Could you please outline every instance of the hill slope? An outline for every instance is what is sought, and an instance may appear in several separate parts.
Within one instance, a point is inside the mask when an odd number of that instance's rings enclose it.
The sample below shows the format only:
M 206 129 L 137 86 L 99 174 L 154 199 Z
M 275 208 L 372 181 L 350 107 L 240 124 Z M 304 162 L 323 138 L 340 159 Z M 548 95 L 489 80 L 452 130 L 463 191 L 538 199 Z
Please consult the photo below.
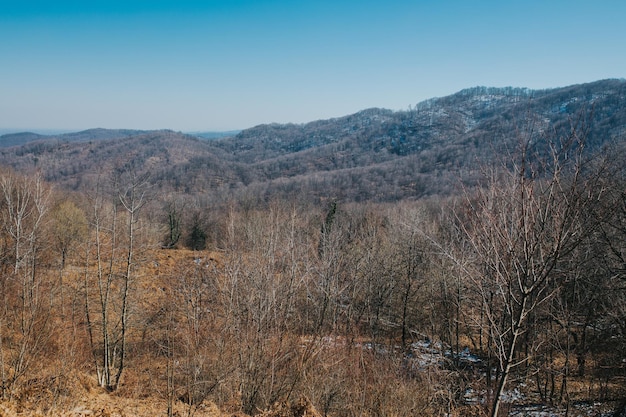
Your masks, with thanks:
M 368 200 L 385 201 L 451 193 L 459 183 L 473 181 L 481 164 L 491 163 L 502 155 L 513 151 L 521 137 L 530 135 L 539 151 L 546 137 L 559 138 L 569 134 L 573 126 L 586 129 L 588 143 L 594 148 L 609 142 L 623 142 L 626 123 L 626 80 L 604 80 L 592 83 L 540 91 L 517 88 L 470 88 L 447 97 L 427 100 L 406 111 L 394 111 L 374 108 L 343 117 L 297 125 L 261 125 L 243 131 L 233 137 L 209 141 L 170 131 L 143 132 L 96 129 L 51 137 L 42 137 L 31 134 L 4 135 L 6 141 L 37 140 L 25 144 L 0 150 L 0 163 L 21 170 L 42 169 L 47 179 L 71 188 L 90 187 L 98 174 L 129 166 L 138 171 L 149 171 L 160 189 L 178 193 L 210 193 L 231 196 L 239 193 L 265 199 L 269 196 L 302 194 L 314 199 L 331 197 L 357 201 Z

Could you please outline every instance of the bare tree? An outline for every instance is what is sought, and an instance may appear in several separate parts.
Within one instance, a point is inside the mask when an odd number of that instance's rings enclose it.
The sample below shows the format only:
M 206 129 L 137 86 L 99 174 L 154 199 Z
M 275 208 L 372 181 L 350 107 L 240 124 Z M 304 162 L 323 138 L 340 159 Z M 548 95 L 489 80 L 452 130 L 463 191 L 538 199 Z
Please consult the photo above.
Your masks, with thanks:
M 36 360 L 51 332 L 50 321 L 50 299 L 45 296 L 50 290 L 38 269 L 38 265 L 43 243 L 42 236 L 43 223 L 49 207 L 50 189 L 44 182 L 41 176 L 23 177 L 10 173 L 0 176 L 0 189 L 1 195 L 0 208 L 4 242 L 8 247 L 6 263 L 9 269 L 3 272 L 1 279 L 2 303 L 0 314 L 0 375 L 1 381 L 0 394 L 4 397 L 11 394 L 14 386 Z
M 135 283 L 137 234 L 141 210 L 147 202 L 149 185 L 147 176 L 138 176 L 127 172 L 128 177 L 122 176 L 114 179 L 112 192 L 107 200 L 106 195 L 100 188 L 91 198 L 92 204 L 91 224 L 93 240 L 92 246 L 86 253 L 84 277 L 85 285 L 85 308 L 88 331 L 99 384 L 110 390 L 114 390 L 118 387 L 125 365 L 126 350 L 131 298 Z M 91 267 L 91 257 L 93 251 L 95 267 Z
M 233 360 L 236 367 L 233 379 L 241 396 L 242 409 L 249 414 L 266 407 L 277 401 L 289 399 L 301 381 L 304 369 L 312 352 L 300 353 L 301 341 L 298 331 L 302 326 L 300 313 L 297 309 L 308 273 L 304 268 L 308 245 L 300 241 L 302 237 L 298 231 L 301 213 L 295 208 L 290 209 L 271 202 L 267 212 L 253 211 L 243 213 L 233 223 L 232 237 L 240 242 L 231 241 L 238 249 L 226 254 L 223 261 L 223 275 L 218 284 L 218 292 L 225 319 L 224 332 L 228 337 L 234 354 Z
M 476 271 L 471 278 L 479 289 L 489 326 L 490 339 L 499 361 L 499 371 L 491 409 L 491 416 L 497 416 L 502 400 L 502 396 L 513 369 L 526 362 L 527 358 L 519 349 L 521 338 L 529 328 L 529 318 L 554 295 L 563 261 L 580 243 L 590 224 L 584 222 L 584 206 L 589 203 L 584 154 L 584 130 L 573 129 L 568 138 L 550 143 L 548 155 L 533 152 L 533 141 L 538 139 L 530 132 L 521 143 L 517 161 L 506 171 L 493 172 L 486 187 L 468 196 L 463 223 L 467 237 L 474 250 Z

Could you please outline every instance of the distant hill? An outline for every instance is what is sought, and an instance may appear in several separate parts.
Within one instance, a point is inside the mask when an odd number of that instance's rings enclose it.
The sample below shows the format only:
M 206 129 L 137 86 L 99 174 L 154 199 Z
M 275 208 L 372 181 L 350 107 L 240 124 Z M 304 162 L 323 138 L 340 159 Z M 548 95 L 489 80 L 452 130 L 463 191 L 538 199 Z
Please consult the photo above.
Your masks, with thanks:
M 390 155 L 378 155 L 383 159 L 419 153 L 443 145 L 462 144 L 470 142 L 514 139 L 515 131 L 532 122 L 536 131 L 546 132 L 548 128 L 557 132 L 569 126 L 571 118 L 586 110 L 592 118 L 593 124 L 590 134 L 600 142 L 619 136 L 626 121 L 626 104 L 625 100 L 626 80 L 607 80 L 593 83 L 548 90 L 531 90 L 519 88 L 495 88 L 479 87 L 467 89 L 450 96 L 428 100 L 407 111 L 394 112 L 386 109 L 369 109 L 349 116 L 299 125 L 262 125 L 243 131 L 234 138 L 218 142 L 219 147 L 236 156 L 238 160 L 254 163 L 315 148 L 319 148 L 340 143 L 354 151 L 359 148 L 360 153 L 381 153 Z
M 0 135 L 0 147 L 20 146 L 32 142 L 46 140 L 56 140 L 66 142 L 78 142 L 107 140 L 123 138 L 149 133 L 153 131 L 122 129 L 111 129 L 96 128 L 75 132 L 55 134 L 40 134 L 29 132 L 16 132 Z M 189 133 L 189 135 L 204 139 L 213 140 L 228 137 L 233 137 L 242 131 L 239 130 L 219 132 L 219 131 Z
M 318 195 L 328 192 L 352 200 L 392 200 L 455 192 L 459 184 L 475 180 L 480 174 L 481 164 L 486 164 L 514 151 L 521 136 L 532 134 L 537 148 L 546 145 L 546 137 L 563 137 L 569 134 L 573 125 L 583 116 L 588 142 L 591 148 L 615 141 L 623 142 L 626 134 L 626 80 L 604 80 L 597 82 L 547 90 L 478 87 L 466 89 L 450 96 L 427 100 L 406 111 L 394 111 L 374 108 L 343 117 L 297 125 L 262 125 L 243 131 L 234 138 L 217 141 L 215 146 L 226 152 L 234 161 L 244 162 L 255 171 L 254 177 L 264 180 L 267 194 L 283 190 L 306 189 Z
M 58 140 L 70 142 L 81 142 L 97 140 L 107 140 L 123 138 L 134 136 L 146 133 L 146 131 L 139 130 L 117 129 L 111 129 L 95 128 L 73 133 L 68 133 L 56 136 Z
M 0 136 L 0 147 L 6 147 L 17 146 L 22 145 L 26 143 L 43 139 L 48 137 L 47 136 L 34 133 L 30 132 L 22 132 L 20 133 L 11 133 Z
M 230 178 L 228 174 L 232 169 L 218 159 L 208 146 L 208 142 L 189 135 L 168 131 L 144 132 L 129 136 L 122 136 L 116 131 L 110 133 L 115 139 L 102 139 L 106 134 L 100 132 L 96 135 L 85 134 L 70 136 L 75 141 L 62 141 L 68 136 L 63 136 L 31 142 L 18 147 L 0 148 L 0 165 L 11 166 L 22 173 L 37 170 L 42 172 L 47 180 L 71 189 L 91 189 L 95 182 L 107 177 L 113 172 L 130 168 L 138 173 L 149 172 L 162 190 L 173 189 L 182 193 L 200 192 L 211 188 L 212 169 L 219 173 L 219 183 L 225 182 L 224 178 Z M 88 141 L 89 137 L 101 139 Z
M 170 131 L 93 130 L 54 136 L 44 136 L 26 133 L 0 136 L 0 163 L 24 171 L 39 169 L 47 179 L 69 188 L 90 187 L 99 173 L 130 166 L 137 171 L 149 171 L 156 187 L 164 192 L 184 194 L 209 194 L 215 198 L 256 198 L 266 200 L 278 195 L 313 199 L 338 198 L 351 201 L 390 201 L 457 192 L 460 184 L 477 180 L 482 165 L 491 163 L 514 150 L 521 136 L 531 135 L 538 152 L 546 144 L 545 137 L 563 137 L 569 134 L 573 125 L 584 126 L 591 149 L 610 143 L 624 143 L 626 131 L 626 80 L 604 80 L 591 83 L 547 90 L 477 87 L 464 90 L 450 96 L 430 99 L 404 111 L 371 108 L 348 116 L 302 124 L 267 124 L 244 130 L 233 136 L 209 140 Z
M 140 130 L 112 129 L 95 128 L 77 132 L 57 134 L 45 135 L 28 132 L 7 134 L 0 136 L 0 147 L 20 146 L 31 142 L 42 141 L 82 142 L 96 140 L 108 140 L 128 137 L 141 134 L 147 132 Z

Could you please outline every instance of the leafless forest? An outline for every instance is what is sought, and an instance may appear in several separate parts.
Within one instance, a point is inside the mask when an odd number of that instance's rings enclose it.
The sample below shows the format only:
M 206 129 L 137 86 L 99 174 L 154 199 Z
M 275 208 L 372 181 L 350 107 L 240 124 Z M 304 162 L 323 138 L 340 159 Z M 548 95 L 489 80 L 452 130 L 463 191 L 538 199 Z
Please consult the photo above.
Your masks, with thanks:
M 327 416 L 469 416 L 542 415 L 623 415 L 626 396 L 626 182 L 623 144 L 589 147 L 585 125 L 575 124 L 566 135 L 544 136 L 541 147 L 532 141 L 537 137 L 521 131 L 514 148 L 476 169 L 476 182 L 458 184 L 458 193 L 391 202 L 357 202 L 328 197 L 315 202 L 295 196 L 262 199 L 223 198 L 212 205 L 210 192 L 201 199 L 164 192 L 148 169 L 140 172 L 130 163 L 94 177 L 89 188 L 75 190 L 51 185 L 36 170 L 26 173 L 6 168 L 0 174 L 0 415 Z

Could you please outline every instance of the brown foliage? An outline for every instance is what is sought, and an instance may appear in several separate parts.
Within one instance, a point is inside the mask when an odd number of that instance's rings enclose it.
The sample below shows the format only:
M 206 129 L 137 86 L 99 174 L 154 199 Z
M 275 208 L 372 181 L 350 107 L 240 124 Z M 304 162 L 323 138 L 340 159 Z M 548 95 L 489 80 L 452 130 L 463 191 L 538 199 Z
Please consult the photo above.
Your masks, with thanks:
M 219 228 L 208 250 L 161 249 L 162 230 L 152 224 L 159 204 L 147 205 L 135 224 L 128 209 L 118 212 L 117 236 L 112 226 L 115 198 L 102 207 L 100 265 L 94 218 L 87 209 L 94 201 L 74 195 L 75 204 L 52 211 L 78 213 L 82 209 L 92 221 L 68 234 L 66 266 L 62 261 L 63 251 L 48 244 L 63 231 L 47 223 L 31 246 L 24 240 L 17 247 L 6 223 L 0 231 L 1 266 L 0 347 L 6 401 L 0 405 L 0 415 L 117 415 L 220 416 L 225 415 L 370 417 L 427 415 L 478 416 L 485 410 L 469 393 L 488 396 L 489 380 L 484 375 L 497 365 L 495 330 L 503 330 L 498 343 L 506 342 L 507 327 L 494 328 L 494 322 L 512 317 L 495 300 L 486 312 L 484 293 L 493 288 L 494 300 L 504 294 L 484 280 L 484 270 L 510 273 L 524 263 L 512 255 L 529 253 L 523 242 L 490 250 L 478 245 L 495 233 L 516 230 L 503 220 L 523 207 L 494 184 L 487 199 L 468 200 L 482 210 L 459 212 L 459 199 L 406 202 L 392 205 L 346 204 L 339 199 L 333 209 L 291 201 L 271 200 L 261 205 L 231 203 L 208 215 Z M 590 227 L 594 217 L 608 219 L 575 248 L 568 246 L 542 287 L 537 308 L 526 315 L 513 355 L 518 365 L 510 370 L 511 381 L 526 380 L 524 395 L 533 400 L 547 394 L 539 385 L 557 380 L 569 400 L 620 394 L 623 383 L 623 293 L 624 213 L 620 183 L 605 182 L 597 200 L 611 196 L 594 216 L 582 217 Z M 92 319 L 104 309 L 97 289 L 110 277 L 111 293 L 109 313 L 111 359 L 119 360 L 119 348 L 126 347 L 124 367 L 114 392 L 107 392 L 97 377 L 101 345 L 94 343 L 104 327 Z M 524 230 L 523 236 L 541 238 L 534 248 L 553 250 L 554 216 Z M 583 345 L 589 349 L 583 366 L 587 374 L 565 385 L 565 373 L 583 352 Z M 523 200 L 537 216 L 550 200 Z M 70 225 L 74 222 L 46 213 L 41 221 Z M 117 304 L 122 298 L 125 278 L 129 278 L 127 311 Z M 595 289 L 605 296 L 593 296 L 593 311 L 581 303 Z M 465 346 L 478 356 L 463 362 L 462 352 Z M 124 315 L 126 345 L 118 339 Z M 581 229 L 574 226 L 562 234 L 576 237 Z M 27 363 L 17 379 L 14 364 Z M 496 219 L 503 219 L 500 229 L 488 225 Z M 118 229 L 129 221 L 136 228 Z M 28 356 L 28 362 L 19 362 L 21 352 Z M 559 194 L 568 188 L 558 183 Z M 521 297 L 517 289 L 510 300 Z M 477 231 L 468 237 L 462 231 Z

